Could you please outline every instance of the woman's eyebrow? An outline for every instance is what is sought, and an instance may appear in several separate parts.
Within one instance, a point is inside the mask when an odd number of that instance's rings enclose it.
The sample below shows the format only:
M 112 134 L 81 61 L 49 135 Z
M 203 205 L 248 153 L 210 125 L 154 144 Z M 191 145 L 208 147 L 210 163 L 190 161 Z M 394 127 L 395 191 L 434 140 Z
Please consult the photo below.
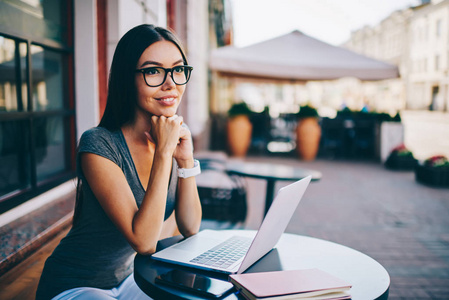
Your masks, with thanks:
M 146 66 L 149 65 L 163 66 L 164 65 L 160 63 L 155 61 L 146 61 L 139 67 L 141 68 Z M 180 63 L 184 63 L 184 60 L 183 59 L 179 59 L 179 60 L 175 62 L 172 64 L 173 66 L 178 64 Z
M 173 67 L 174 66 L 180 63 L 184 63 L 184 60 L 182 59 L 179 60 L 173 63 Z
M 158 62 L 152 61 L 146 61 L 140 66 L 141 68 L 148 65 L 153 65 L 162 66 L 162 64 Z

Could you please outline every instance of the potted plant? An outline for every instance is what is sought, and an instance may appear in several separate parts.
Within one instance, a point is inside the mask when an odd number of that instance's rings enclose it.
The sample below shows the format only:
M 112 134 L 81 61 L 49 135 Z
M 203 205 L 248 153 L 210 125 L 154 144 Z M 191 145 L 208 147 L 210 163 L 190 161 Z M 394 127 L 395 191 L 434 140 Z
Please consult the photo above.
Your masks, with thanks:
M 437 155 L 431 157 L 427 159 L 422 163 L 418 164 L 415 169 L 415 177 L 417 181 L 426 184 L 433 186 L 444 187 L 449 187 L 449 162 L 446 156 L 441 155 Z
M 252 111 L 245 102 L 240 102 L 232 105 L 228 112 L 227 133 L 227 138 L 229 150 L 231 155 L 241 157 L 245 156 L 248 150 L 251 143 L 252 129 L 252 124 L 249 117 L 253 113 Z
M 313 107 L 309 105 L 304 105 L 306 106 L 301 106 L 299 111 L 296 115 L 298 120 L 298 123 L 296 129 L 297 148 L 297 152 L 300 158 L 304 160 L 314 160 L 318 152 L 321 135 L 321 128 L 318 121 L 319 116 L 317 110 Z
M 385 163 L 385 167 L 388 169 L 395 170 L 412 170 L 414 169 L 416 164 L 416 160 L 413 155 L 413 154 L 410 150 L 406 148 L 404 144 L 400 144 L 402 145 L 396 147 L 392 150 Z

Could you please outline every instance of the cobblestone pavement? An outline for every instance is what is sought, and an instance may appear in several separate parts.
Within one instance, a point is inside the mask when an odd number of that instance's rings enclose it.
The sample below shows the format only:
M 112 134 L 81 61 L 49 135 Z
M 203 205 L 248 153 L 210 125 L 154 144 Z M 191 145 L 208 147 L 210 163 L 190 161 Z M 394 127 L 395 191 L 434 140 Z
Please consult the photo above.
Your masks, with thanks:
M 306 162 L 291 158 L 247 157 L 246 161 L 255 161 L 272 162 L 303 167 L 321 171 L 323 176 L 320 181 L 311 183 L 286 232 L 311 236 L 339 243 L 360 251 L 374 258 L 386 268 L 391 278 L 390 295 L 389 299 L 449 299 L 449 189 L 429 187 L 416 182 L 412 172 L 387 171 L 380 163 L 368 162 L 320 160 Z M 261 222 L 265 195 L 265 180 L 246 179 L 248 194 L 248 213 L 245 228 L 256 229 Z M 277 189 L 289 182 L 278 182 Z

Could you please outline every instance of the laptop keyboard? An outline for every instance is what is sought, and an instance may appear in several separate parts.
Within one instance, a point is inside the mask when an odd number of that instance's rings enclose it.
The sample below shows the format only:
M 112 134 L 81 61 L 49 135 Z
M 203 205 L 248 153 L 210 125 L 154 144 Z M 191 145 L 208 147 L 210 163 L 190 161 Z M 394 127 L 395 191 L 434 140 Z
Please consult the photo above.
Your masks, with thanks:
M 194 258 L 189 262 L 191 262 L 208 266 L 213 267 L 217 267 L 228 268 L 245 255 L 253 239 L 245 237 L 237 236 L 233 236 L 220 244 Z

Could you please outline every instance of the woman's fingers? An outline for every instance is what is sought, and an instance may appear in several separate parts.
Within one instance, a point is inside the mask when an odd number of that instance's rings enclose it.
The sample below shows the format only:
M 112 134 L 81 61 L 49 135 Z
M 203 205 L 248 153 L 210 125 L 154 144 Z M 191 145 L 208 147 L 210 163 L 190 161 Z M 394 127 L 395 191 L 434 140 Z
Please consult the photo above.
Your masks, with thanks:
M 182 125 L 183 123 L 183 116 L 174 115 L 168 118 L 167 119 L 171 121 L 179 122 L 179 125 Z M 183 131 L 184 127 L 181 126 L 180 129 L 179 134 L 179 138 L 177 144 L 180 144 L 181 140 L 184 136 Z
M 183 124 L 183 117 L 181 116 L 179 116 L 175 114 L 175 115 L 172 116 L 167 118 L 169 120 L 176 120 L 180 122 L 180 126 L 181 125 Z
M 183 118 L 177 115 L 174 115 L 170 117 L 160 116 L 151 116 L 151 127 L 150 131 L 148 135 L 146 134 L 147 138 L 158 146 L 160 146 L 165 149 L 170 149 L 180 143 L 181 131 L 182 126 Z
M 189 139 L 191 134 L 188 128 L 186 127 L 181 127 L 180 130 L 179 138 L 182 139 Z

